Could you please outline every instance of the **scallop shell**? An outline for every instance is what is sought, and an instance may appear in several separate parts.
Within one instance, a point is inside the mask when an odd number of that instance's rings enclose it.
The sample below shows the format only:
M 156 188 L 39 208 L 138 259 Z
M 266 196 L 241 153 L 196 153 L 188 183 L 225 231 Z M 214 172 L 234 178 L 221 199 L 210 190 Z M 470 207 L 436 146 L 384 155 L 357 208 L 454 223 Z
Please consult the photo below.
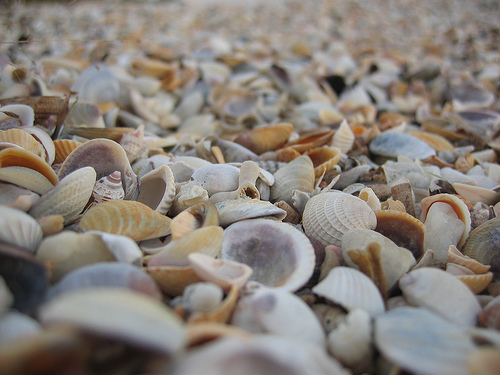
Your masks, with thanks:
M 451 274 L 436 268 L 424 267 L 411 271 L 399 280 L 399 286 L 407 300 L 412 304 L 424 307 L 440 315 L 446 319 L 462 327 L 471 327 L 475 325 L 481 308 L 475 296 L 468 287 Z
M 491 267 L 489 265 L 485 265 L 472 258 L 468 257 L 469 256 L 462 254 L 455 246 L 451 245 L 449 246 L 447 258 L 448 263 L 458 264 L 465 267 L 470 270 L 475 274 L 482 274 L 488 272 Z
M 42 174 L 54 185 L 60 180 L 49 164 L 42 158 L 32 153 L 21 148 L 8 148 L 0 151 L 0 167 L 19 166 L 30 168 Z
M 106 139 L 93 139 L 78 146 L 67 156 L 60 169 L 58 175 L 61 179 L 73 171 L 86 166 L 92 166 L 95 170 L 99 179 L 112 173 L 117 170 L 121 172 L 122 178 L 122 183 L 125 193 L 124 199 L 129 199 L 134 200 L 137 196 L 139 192 L 139 180 L 133 171 L 131 167 L 126 154 L 122 147 L 116 142 Z
M 97 204 L 106 201 L 124 199 L 124 191 L 122 186 L 121 173 L 120 171 L 115 171 L 109 175 L 105 176 L 100 179 L 96 181 L 92 192 L 92 196 L 94 200 L 93 203 Z
M 36 218 L 49 215 L 60 214 L 64 217 L 66 225 L 78 217 L 90 199 L 95 182 L 96 176 L 95 170 L 91 167 L 85 167 L 74 171 L 60 181 L 52 188 L 42 195 L 38 201 L 30 209 L 29 214 Z
M 313 292 L 331 301 L 339 304 L 349 311 L 358 308 L 365 310 L 372 315 L 376 315 L 385 311 L 384 302 L 380 292 L 370 278 L 361 272 L 353 268 L 340 266 L 332 269 L 324 279 L 311 289 Z
M 265 218 L 279 220 L 283 220 L 286 215 L 285 211 L 269 202 L 256 199 L 244 198 L 239 198 L 241 199 L 227 200 L 215 203 L 218 212 L 220 225 L 226 227 L 238 221 L 248 219 Z
M 0 240 L 7 243 L 18 246 L 31 252 L 35 253 L 41 243 L 43 234 L 40 226 L 33 217 L 17 209 L 11 208 L 6 206 L 0 205 L 0 218 L 1 222 L 0 229 Z
M 75 140 L 65 139 L 58 139 L 53 141 L 55 149 L 55 156 L 54 163 L 59 164 L 63 163 L 66 158 L 77 146 L 82 143 Z
M 142 203 L 134 201 L 116 200 L 101 203 L 90 208 L 82 217 L 79 223 L 80 227 L 86 230 L 98 230 L 109 233 L 124 235 L 129 237 L 136 241 L 165 236 L 170 234 L 170 227 L 171 219 L 158 213 Z
M 27 132 L 23 130 L 19 129 L 9 129 L 0 132 L 0 142 L 12 143 L 21 147 L 26 150 L 31 152 L 37 156 L 45 158 L 45 150 L 40 142 L 39 142 L 32 136 Z
M 165 215 L 169 210 L 174 200 L 176 192 L 175 187 L 174 175 L 171 169 L 166 165 L 162 165 L 141 177 L 140 182 L 141 187 L 137 201 L 143 203 L 163 215 Z
M 312 192 L 314 188 L 315 173 L 313 164 L 310 158 L 306 154 L 298 157 L 274 173 L 275 182 L 271 188 L 271 201 L 285 200 L 288 204 L 293 205 L 292 198 L 294 190 L 298 190 L 308 193 Z
M 340 126 L 332 137 L 331 146 L 340 149 L 342 153 L 346 153 L 350 151 L 354 143 L 355 136 L 351 128 L 348 124 L 346 120 L 343 120 L 340 125 Z
M 227 259 L 247 264 L 253 269 L 251 280 L 258 281 L 267 286 L 274 287 L 289 291 L 296 291 L 307 282 L 312 275 L 315 263 L 314 249 L 305 235 L 288 224 L 264 219 L 251 219 L 234 223 L 225 229 L 221 253 L 221 259 Z
M 186 331 L 180 319 L 169 309 L 163 303 L 141 293 L 115 288 L 101 288 L 81 291 L 77 293 L 68 293 L 42 306 L 38 314 L 39 319 L 43 325 L 58 323 L 68 323 L 73 324 L 93 334 L 110 338 L 168 355 L 183 349 L 186 342 Z
M 316 240 L 323 246 L 332 245 L 340 246 L 343 234 L 352 229 L 356 228 L 375 229 L 377 222 L 375 214 L 368 204 L 360 198 L 338 191 L 330 191 L 313 196 L 306 204 L 303 215 L 303 224 L 304 230 L 307 236 Z
M 280 124 L 271 125 L 261 128 L 257 128 L 241 134 L 233 141 L 245 147 L 258 155 L 268 151 L 273 151 L 283 146 L 293 132 L 293 125 L 286 123 L 278 123 Z
M 34 192 L 38 194 L 43 194 L 54 186 L 45 176 L 33 169 L 20 166 L 12 166 L 10 167 L 6 167 L 0 168 L 0 181 L 7 182 L 25 188 Z
M 52 139 L 47 132 L 39 127 L 35 126 L 21 126 L 20 129 L 25 131 L 32 135 L 42 146 L 45 152 L 44 157 L 48 164 L 51 166 L 55 159 L 55 150 L 54 143 Z
M 490 271 L 496 274 L 500 273 L 500 254 L 499 250 L 500 238 L 500 216 L 489 220 L 482 224 L 478 227 L 471 231 L 462 249 L 463 254 L 476 260 L 485 265 L 491 265 Z

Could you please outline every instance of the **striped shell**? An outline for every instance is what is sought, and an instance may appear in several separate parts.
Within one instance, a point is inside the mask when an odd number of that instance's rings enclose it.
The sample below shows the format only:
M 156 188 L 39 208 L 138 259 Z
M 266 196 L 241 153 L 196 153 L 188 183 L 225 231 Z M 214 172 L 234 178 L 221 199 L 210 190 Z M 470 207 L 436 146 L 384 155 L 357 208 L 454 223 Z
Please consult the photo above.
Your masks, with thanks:
M 42 240 L 42 229 L 35 219 L 29 215 L 17 209 L 11 208 L 6 206 L 0 205 L 0 241 L 15 245 L 35 253 Z
M 491 266 L 490 270 L 494 273 L 500 273 L 500 216 L 487 221 L 471 231 L 462 249 L 462 253 L 482 263 L 482 264 Z
M 261 154 L 267 151 L 273 151 L 284 145 L 292 133 L 293 131 L 293 125 L 286 123 L 281 123 L 260 128 L 256 128 L 240 135 L 233 141 L 241 145 L 258 154 Z
M 343 120 L 339 128 L 335 133 L 332 138 L 331 145 L 333 147 L 339 148 L 343 153 L 347 153 L 352 147 L 354 143 L 355 136 L 353 132 L 348 124 L 346 120 Z
M 288 204 L 293 205 L 292 198 L 294 190 L 299 190 L 308 193 L 312 192 L 314 188 L 315 177 L 314 166 L 309 156 L 303 155 L 298 157 L 286 165 L 281 168 L 274 174 L 275 182 L 271 188 L 271 201 L 285 200 Z
M 30 168 L 42 174 L 54 185 L 60 180 L 50 165 L 42 158 L 22 148 L 8 148 L 0 151 L 0 167 L 19 166 Z
M 103 177 L 97 181 L 96 181 L 92 192 L 92 196 L 96 204 L 106 201 L 124 199 L 124 191 L 122 186 L 121 175 L 121 171 L 115 171 L 107 176 Z
M 33 169 L 28 168 L 20 166 L 13 166 L 7 167 L 0 168 L 0 181 L 7 182 L 25 188 L 34 192 L 38 194 L 42 194 L 44 193 L 54 186 L 47 178 L 40 173 Z
M 10 129 L 0 132 L 0 142 L 11 143 L 19 146 L 26 150 L 31 152 L 36 155 L 41 157 L 45 157 L 45 150 L 40 142 L 39 142 L 29 133 L 23 130 L 19 129 Z
M 82 143 L 75 140 L 65 139 L 58 139 L 53 141 L 55 149 L 55 158 L 54 162 L 55 164 L 59 164 L 63 163 L 66 158 L 75 148 L 81 144 Z
M 341 239 L 344 233 L 354 228 L 375 229 L 377 222 L 376 216 L 368 204 L 360 198 L 338 191 L 329 191 L 312 197 L 306 204 L 303 215 L 303 224 L 305 233 L 308 237 L 320 242 L 322 246 L 332 245 L 341 246 Z

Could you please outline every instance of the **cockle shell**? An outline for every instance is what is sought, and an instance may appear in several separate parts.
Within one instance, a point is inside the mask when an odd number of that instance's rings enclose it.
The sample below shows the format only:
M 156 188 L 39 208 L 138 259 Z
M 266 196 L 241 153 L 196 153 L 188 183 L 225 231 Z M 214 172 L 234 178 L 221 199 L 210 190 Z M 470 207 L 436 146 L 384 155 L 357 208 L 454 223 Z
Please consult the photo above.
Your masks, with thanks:
M 105 202 L 103 201 L 116 200 L 123 199 L 125 194 L 122 186 L 121 171 L 116 171 L 108 175 L 103 177 L 96 181 L 92 192 L 92 196 L 94 204 Z
M 274 287 L 290 291 L 295 291 L 305 284 L 312 275 L 315 263 L 314 249 L 305 235 L 288 224 L 264 219 L 250 219 L 234 223 L 225 229 L 221 253 L 221 258 L 240 262 L 249 265 L 253 270 L 251 280 L 258 281 L 267 286 Z
M 315 175 L 313 163 L 309 157 L 303 154 L 287 164 L 274 173 L 275 181 L 271 188 L 271 201 L 276 201 L 283 200 L 293 206 L 292 196 L 295 189 L 308 193 L 312 192 L 314 188 L 314 183 Z
M 487 221 L 471 231 L 462 249 L 463 254 L 476 260 L 485 265 L 491 265 L 490 271 L 497 275 L 500 273 L 500 254 L 499 250 L 500 244 L 500 216 Z
M 40 142 L 39 142 L 32 136 L 27 132 L 23 130 L 19 129 L 9 129 L 0 132 L 0 142 L 5 143 L 11 143 L 17 145 L 30 152 L 36 155 L 45 159 L 45 150 Z
M 170 234 L 170 228 L 171 218 L 160 214 L 142 203 L 134 201 L 117 200 L 113 200 L 98 204 L 90 208 L 82 217 L 79 223 L 80 227 L 86 230 L 98 230 L 114 234 L 126 235 L 135 241 L 139 241 L 147 239 L 161 237 Z
M 66 158 L 76 147 L 82 143 L 78 141 L 69 139 L 58 139 L 53 141 L 55 149 L 55 156 L 54 163 L 59 164 L 63 163 Z
M 39 246 L 42 240 L 42 231 L 40 226 L 33 217 L 17 209 L 11 208 L 6 206 L 0 205 L 0 240 L 7 243 L 18 246 L 31 252 L 35 253 Z
M 282 220 L 286 215 L 285 211 L 269 202 L 257 199 L 243 198 L 239 198 L 241 199 L 227 200 L 215 204 L 219 215 L 219 219 L 221 227 L 226 227 L 238 221 L 247 219 L 264 218 L 279 220 Z
M 380 293 L 376 286 L 370 278 L 360 271 L 348 267 L 340 266 L 332 269 L 325 279 L 312 288 L 313 292 L 335 303 L 339 304 L 350 311 L 357 308 L 364 309 L 371 315 L 377 315 L 385 312 L 384 302 Z
M 264 127 L 256 128 L 240 135 L 233 141 L 247 148 L 258 155 L 268 151 L 272 151 L 277 149 L 284 145 L 289 138 L 293 131 L 293 125 L 286 123 L 278 123 L 280 124 L 271 125 Z
M 462 327 L 471 327 L 475 325 L 481 308 L 475 296 L 470 289 L 451 274 L 436 268 L 424 267 L 410 271 L 399 280 L 399 286 L 407 300 L 412 304 L 424 307 L 442 316 L 446 319 Z
M 174 200 L 176 192 L 175 187 L 174 175 L 171 169 L 166 165 L 162 165 L 141 177 L 140 182 L 141 187 L 137 201 L 145 204 L 161 214 L 166 215 L 170 208 Z
M 21 148 L 8 148 L 0 151 L 0 167 L 20 166 L 33 169 L 45 176 L 53 185 L 57 184 L 59 178 L 49 164 L 44 159 L 32 153 Z
M 169 355 L 182 349 L 186 342 L 186 334 L 184 326 L 178 317 L 162 303 L 141 293 L 115 288 L 101 288 L 84 290 L 77 293 L 69 293 L 61 296 L 43 305 L 38 313 L 38 317 L 44 326 L 55 323 L 71 323 L 95 335 L 112 338 L 129 344 Z
M 36 218 L 40 218 L 48 215 L 61 214 L 64 218 L 66 224 L 76 219 L 90 199 L 95 182 L 96 176 L 95 170 L 91 167 L 84 167 L 74 171 L 61 180 L 52 188 L 42 195 L 38 201 L 31 207 L 29 214 Z
M 313 196 L 306 204 L 303 215 L 303 222 L 304 230 L 307 236 L 320 242 L 322 246 L 333 245 L 340 246 L 343 234 L 352 229 L 356 228 L 375 229 L 377 222 L 375 214 L 368 204 L 360 198 L 338 191 L 330 191 Z
M 54 186 L 45 176 L 33 169 L 20 166 L 13 166 L 9 167 L 4 167 L 0 168 L 0 181 L 7 182 L 25 188 L 34 192 L 38 194 L 42 194 L 46 192 Z

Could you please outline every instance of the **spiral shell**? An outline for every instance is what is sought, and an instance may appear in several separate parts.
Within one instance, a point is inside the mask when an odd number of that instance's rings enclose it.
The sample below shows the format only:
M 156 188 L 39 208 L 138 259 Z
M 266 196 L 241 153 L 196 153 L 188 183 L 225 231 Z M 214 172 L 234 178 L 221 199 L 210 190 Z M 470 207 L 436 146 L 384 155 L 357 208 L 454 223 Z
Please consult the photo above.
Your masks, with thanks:
M 120 171 L 115 171 L 107 176 L 103 177 L 96 182 L 93 189 L 92 194 L 93 199 L 95 204 L 105 201 L 123 199 L 124 195 L 124 191 L 122 186 L 121 173 Z
M 377 222 L 376 216 L 368 204 L 360 198 L 338 191 L 330 191 L 313 196 L 306 204 L 303 215 L 303 222 L 304 230 L 307 236 L 320 242 L 322 246 L 332 245 L 341 246 L 341 239 L 344 233 L 354 228 L 375 229 Z

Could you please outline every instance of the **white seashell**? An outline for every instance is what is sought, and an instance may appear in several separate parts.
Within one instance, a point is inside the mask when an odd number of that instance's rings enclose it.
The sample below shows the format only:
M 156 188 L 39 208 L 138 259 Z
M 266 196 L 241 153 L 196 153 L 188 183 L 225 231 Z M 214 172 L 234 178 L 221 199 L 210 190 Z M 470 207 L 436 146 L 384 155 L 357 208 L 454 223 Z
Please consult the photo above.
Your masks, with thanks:
M 92 194 L 93 202 L 96 204 L 111 200 L 123 199 L 125 193 L 122 184 L 121 173 L 120 171 L 116 171 L 108 175 L 103 177 L 95 182 L 94 189 L 93 187 Z
M 500 192 L 492 189 L 487 189 L 479 186 L 475 186 L 467 184 L 458 183 L 454 183 L 452 186 L 458 194 L 470 201 L 473 205 L 479 202 L 482 202 L 488 205 L 493 205 L 499 201 L 500 201 Z
M 285 200 L 288 204 L 293 205 L 292 197 L 295 190 L 298 190 L 306 193 L 310 193 L 313 191 L 315 178 L 313 163 L 309 157 L 305 155 L 301 155 L 284 166 L 274 173 L 275 182 L 271 188 L 271 201 Z
M 71 88 L 71 91 L 78 92 L 78 99 L 83 102 L 87 102 L 95 104 L 100 104 L 104 103 L 117 102 L 120 94 L 120 87 L 119 82 L 108 67 L 97 65 L 92 65 L 85 69 Z
M 69 113 L 65 119 L 65 124 L 68 126 L 82 126 L 94 128 L 104 128 L 105 126 L 104 120 L 101 111 L 97 105 L 93 103 L 81 101 L 71 104 Z
M 391 361 L 408 371 L 419 374 L 440 375 L 468 375 L 467 360 L 472 353 L 476 350 L 476 346 L 468 334 L 460 327 L 423 308 L 399 307 L 375 318 L 374 333 L 375 343 L 378 350 Z
M 460 326 L 471 327 L 475 325 L 477 321 L 477 317 L 481 310 L 481 308 L 475 296 L 467 286 L 454 276 L 447 272 L 436 268 L 424 267 L 411 271 L 400 279 L 399 284 L 403 294 L 410 303 L 419 306 L 424 307 L 442 316 L 446 319 Z
M 17 209 L 8 207 L 0 204 L 0 240 L 7 243 L 15 245 L 35 253 L 41 242 L 43 235 L 41 227 L 33 217 Z
M 305 235 L 290 225 L 285 223 L 263 219 L 253 219 L 236 222 L 225 229 L 220 258 L 241 262 L 253 268 L 252 280 L 258 281 L 267 286 L 278 288 L 288 291 L 296 291 L 308 281 L 312 275 L 315 263 L 315 256 L 313 247 Z
M 214 164 L 196 169 L 193 173 L 189 185 L 196 185 L 201 187 L 207 191 L 209 196 L 219 192 L 227 192 L 236 190 L 238 188 L 239 172 L 240 172 L 238 168 L 227 164 Z
M 306 343 L 323 347 L 325 343 L 325 334 L 318 318 L 306 303 L 301 299 L 292 293 L 283 290 L 266 288 L 261 288 L 254 293 L 244 297 L 240 300 L 235 309 L 231 321 L 232 325 L 245 329 L 250 329 L 251 332 L 258 333 L 268 333 L 295 340 L 299 340 Z
M 45 151 L 45 159 L 50 166 L 55 161 L 55 148 L 54 143 L 52 139 L 47 132 L 36 126 L 21 126 L 20 129 L 25 131 L 29 133 L 36 139 L 40 142 L 43 147 Z
M 215 204 L 219 214 L 219 222 L 222 227 L 226 227 L 238 221 L 247 219 L 264 218 L 280 220 L 284 219 L 287 212 L 267 201 L 257 199 L 241 198 L 240 199 L 226 200 Z
M 337 191 L 329 191 L 311 197 L 305 207 L 303 214 L 303 222 L 304 230 L 307 236 L 320 242 L 322 246 L 333 245 L 340 246 L 343 234 L 352 229 L 358 228 L 369 229 L 375 229 L 377 222 L 376 217 L 374 212 L 366 202 L 359 198 L 343 192 Z
M 14 114 L 18 116 L 21 122 L 21 126 L 33 126 L 35 117 L 34 109 L 28 105 L 22 104 L 11 104 L 0 107 L 0 112 L 9 114 L 10 113 Z
M 355 269 L 347 267 L 340 266 L 332 269 L 325 279 L 312 288 L 312 292 L 341 305 L 349 311 L 358 308 L 366 310 L 371 315 L 375 315 L 383 313 L 385 311 L 383 299 L 379 291 L 371 279 L 361 272 Z
M 341 153 L 347 153 L 352 147 L 354 143 L 355 136 L 350 127 L 345 119 L 341 122 L 340 126 L 333 136 L 330 146 L 338 148 L 343 152 Z
M 141 177 L 140 182 L 141 187 L 137 201 L 145 204 L 163 215 L 167 214 L 174 200 L 176 194 L 175 187 L 174 175 L 171 169 L 166 165 L 162 165 Z
M 381 209 L 381 204 L 380 200 L 373 190 L 374 189 L 368 188 L 364 188 L 360 190 L 358 197 L 366 202 L 371 207 L 373 211 L 377 211 Z
M 222 302 L 224 294 L 222 288 L 215 284 L 208 282 L 198 282 L 187 286 L 184 290 L 180 302 L 185 309 L 190 312 L 204 312 L 209 313 L 215 310 Z
M 0 317 L 0 343 L 5 345 L 10 340 L 14 341 L 16 339 L 34 336 L 42 330 L 42 326 L 33 318 L 27 315 L 14 310 Z
M 208 194 L 206 190 L 200 186 L 196 185 L 185 184 L 180 187 L 179 191 L 176 195 L 168 214 L 174 215 L 174 216 L 186 209 L 199 203 L 208 200 Z
M 12 293 L 6 283 L 4 278 L 0 275 L 0 317 L 8 310 L 13 303 L 14 301 L 14 297 Z
M 117 261 L 137 265 L 141 265 L 143 254 L 137 243 L 128 236 L 119 235 L 95 230 L 86 231 L 87 234 L 95 235 L 99 237 L 106 247 L 109 252 L 113 254 Z

